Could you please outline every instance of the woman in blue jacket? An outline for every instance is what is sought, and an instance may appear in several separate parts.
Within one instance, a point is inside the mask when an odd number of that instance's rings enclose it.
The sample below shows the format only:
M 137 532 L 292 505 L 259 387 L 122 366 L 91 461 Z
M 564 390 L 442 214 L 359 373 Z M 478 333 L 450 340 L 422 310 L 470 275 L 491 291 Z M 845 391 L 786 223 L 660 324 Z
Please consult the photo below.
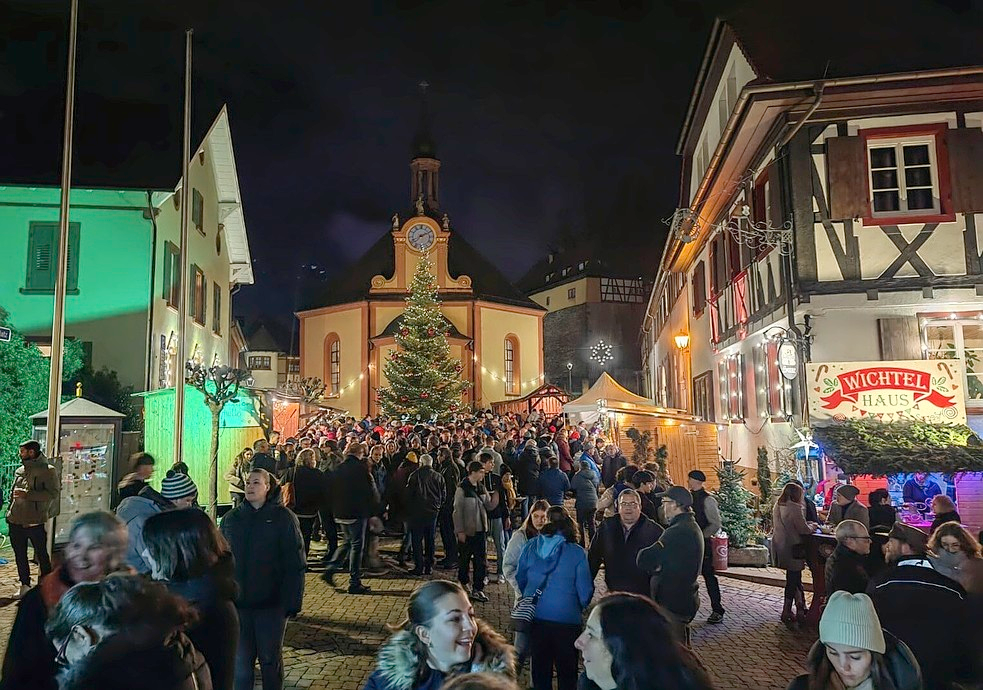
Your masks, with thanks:
M 532 679 L 535 690 L 551 690 L 553 670 L 557 670 L 557 690 L 575 690 L 577 682 L 578 659 L 574 643 L 579 635 L 583 611 L 590 603 L 593 593 L 593 584 L 585 550 L 578 544 L 577 526 L 562 506 L 552 506 L 547 513 L 548 521 L 539 535 L 525 544 L 519 560 L 515 579 L 524 596 L 534 596 L 537 590 L 542 589 L 530 632 L 530 643 Z

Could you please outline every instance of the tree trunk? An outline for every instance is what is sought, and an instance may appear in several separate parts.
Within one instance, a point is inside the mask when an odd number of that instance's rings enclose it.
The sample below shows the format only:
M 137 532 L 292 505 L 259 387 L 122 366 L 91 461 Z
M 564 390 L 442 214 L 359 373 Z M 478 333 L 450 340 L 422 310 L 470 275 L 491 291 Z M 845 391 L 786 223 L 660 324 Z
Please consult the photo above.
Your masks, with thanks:
M 212 414 L 211 438 L 209 472 L 208 485 L 208 514 L 213 520 L 217 519 L 217 499 L 218 461 L 220 426 L 220 418 L 223 405 L 218 405 L 210 402 L 209 406 Z

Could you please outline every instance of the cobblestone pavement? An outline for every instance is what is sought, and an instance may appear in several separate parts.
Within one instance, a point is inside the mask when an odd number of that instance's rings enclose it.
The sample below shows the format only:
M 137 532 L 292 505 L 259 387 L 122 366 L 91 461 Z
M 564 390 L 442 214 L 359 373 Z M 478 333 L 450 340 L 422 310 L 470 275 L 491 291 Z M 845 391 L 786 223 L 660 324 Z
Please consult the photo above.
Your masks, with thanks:
M 376 592 L 371 596 L 352 596 L 345 593 L 348 576 L 338 576 L 336 589 L 326 585 L 315 568 L 308 576 L 304 608 L 297 620 L 288 623 L 284 647 L 286 689 L 307 688 L 314 690 L 360 690 L 371 671 L 377 649 L 389 634 L 384 626 L 400 622 L 407 599 L 418 580 L 396 570 L 387 576 L 364 580 Z M 731 579 L 720 579 L 727 614 L 722 624 L 709 625 L 704 622 L 710 608 L 705 598 L 693 632 L 693 645 L 715 678 L 719 690 L 752 688 L 758 690 L 784 690 L 789 679 L 800 673 L 807 650 L 815 638 L 810 632 L 792 633 L 779 623 L 782 589 Z M 17 577 L 10 548 L 0 553 L 11 561 L 0 568 L 0 652 L 4 651 L 16 609 Z M 489 603 L 475 603 L 476 613 L 500 630 L 506 630 L 511 597 L 505 583 L 488 585 Z M 320 544 L 315 543 L 312 562 L 323 554 Z M 438 575 L 453 578 L 453 571 L 437 571 Z M 598 578 L 599 591 L 603 593 L 603 581 Z

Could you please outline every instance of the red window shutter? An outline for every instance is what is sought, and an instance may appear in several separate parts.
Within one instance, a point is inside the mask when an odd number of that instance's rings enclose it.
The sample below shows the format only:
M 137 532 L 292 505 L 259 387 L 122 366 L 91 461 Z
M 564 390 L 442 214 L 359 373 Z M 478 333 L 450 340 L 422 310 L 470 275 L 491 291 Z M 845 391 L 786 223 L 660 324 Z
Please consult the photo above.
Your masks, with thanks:
M 868 214 L 868 187 L 866 154 L 864 140 L 858 136 L 828 138 L 826 142 L 827 177 L 828 181 L 830 217 L 833 221 L 863 217 Z
M 983 212 L 983 130 L 976 128 L 948 129 L 946 135 L 948 151 L 952 204 L 952 211 L 958 213 Z M 943 171 L 939 170 L 941 180 Z
M 705 263 L 701 260 L 695 267 L 693 275 L 693 292 L 694 314 L 698 316 L 702 314 L 706 306 L 706 288 Z

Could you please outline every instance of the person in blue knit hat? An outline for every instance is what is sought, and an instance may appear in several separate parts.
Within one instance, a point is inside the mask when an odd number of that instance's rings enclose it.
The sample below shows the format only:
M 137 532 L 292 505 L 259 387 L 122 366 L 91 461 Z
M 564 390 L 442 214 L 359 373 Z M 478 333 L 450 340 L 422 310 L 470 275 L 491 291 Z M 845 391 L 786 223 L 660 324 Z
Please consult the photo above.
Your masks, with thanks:
M 143 487 L 137 495 L 126 498 L 116 507 L 116 514 L 126 525 L 129 537 L 129 542 L 126 560 L 128 565 L 134 568 L 139 574 L 149 574 L 153 568 L 145 553 L 146 549 L 143 537 L 143 530 L 146 520 L 151 516 L 167 510 L 189 508 L 195 505 L 197 494 L 197 488 L 189 476 L 170 469 L 162 481 L 160 493 L 148 485 Z

